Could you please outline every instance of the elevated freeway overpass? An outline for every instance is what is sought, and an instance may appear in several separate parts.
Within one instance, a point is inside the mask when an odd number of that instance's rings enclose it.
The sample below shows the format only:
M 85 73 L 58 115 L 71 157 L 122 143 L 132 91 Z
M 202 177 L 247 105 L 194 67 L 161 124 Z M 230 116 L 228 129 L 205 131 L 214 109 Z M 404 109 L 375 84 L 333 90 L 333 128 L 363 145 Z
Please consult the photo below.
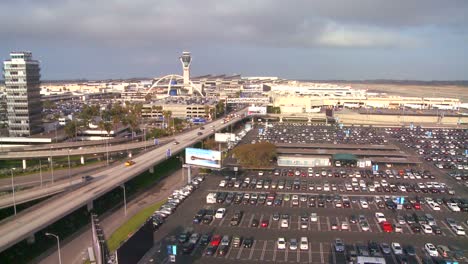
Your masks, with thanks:
M 137 163 L 128 167 L 122 164 L 92 175 L 96 179 L 88 184 L 40 204 L 38 206 L 22 212 L 13 217 L 9 217 L 2 222 L 0 226 L 0 251 L 3 251 L 26 238 L 30 237 L 50 224 L 73 212 L 83 206 L 92 204 L 93 201 L 111 190 L 146 171 L 153 168 L 157 164 L 166 160 L 166 152 L 169 147 L 173 155 L 174 154 L 182 151 L 187 147 L 191 146 L 203 138 L 213 133 L 210 126 L 213 125 L 215 131 L 221 130 L 239 121 L 240 117 L 235 117 L 225 124 L 222 120 L 218 120 L 206 125 L 210 128 L 201 136 L 196 135 L 201 130 L 193 130 L 177 136 L 178 145 L 171 145 L 166 148 L 157 148 L 132 159 Z M 235 113 L 242 115 L 247 111 L 244 109 Z

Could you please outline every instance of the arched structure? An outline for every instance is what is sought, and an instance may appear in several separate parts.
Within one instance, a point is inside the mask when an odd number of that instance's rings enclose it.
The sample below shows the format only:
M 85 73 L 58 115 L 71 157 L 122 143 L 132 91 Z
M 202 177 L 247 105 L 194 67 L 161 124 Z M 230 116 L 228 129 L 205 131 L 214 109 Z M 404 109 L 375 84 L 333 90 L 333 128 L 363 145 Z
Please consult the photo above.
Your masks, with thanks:
M 192 95 L 196 91 L 200 96 L 204 97 L 204 95 L 199 87 L 193 84 L 193 82 L 189 80 L 188 85 L 184 85 L 184 77 L 180 75 L 171 74 L 162 77 L 157 80 L 147 91 L 146 95 L 150 93 L 155 89 L 167 89 L 167 95 L 173 95 L 174 91 L 176 95 Z

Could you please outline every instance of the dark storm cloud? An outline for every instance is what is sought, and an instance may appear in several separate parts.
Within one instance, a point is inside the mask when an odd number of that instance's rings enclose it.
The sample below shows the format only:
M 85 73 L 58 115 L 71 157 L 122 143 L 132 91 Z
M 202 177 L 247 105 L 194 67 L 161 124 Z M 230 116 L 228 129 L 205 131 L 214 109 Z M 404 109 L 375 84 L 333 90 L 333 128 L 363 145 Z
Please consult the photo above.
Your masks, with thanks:
M 46 74 L 82 77 L 89 76 L 142 76 L 179 68 L 177 57 L 182 49 L 193 50 L 198 72 L 203 73 L 212 72 L 214 64 L 219 71 L 235 69 L 253 74 L 265 74 L 310 77 L 308 69 L 315 69 L 319 79 L 330 77 L 357 78 L 364 76 L 389 77 L 384 73 L 395 72 L 394 76 L 407 77 L 414 73 L 417 78 L 426 72 L 433 72 L 441 76 L 464 76 L 462 69 L 467 62 L 468 22 L 468 1 L 462 0 L 323 0 L 269 0 L 44 0 L 0 0 L 0 44 L 1 56 L 6 56 L 10 50 L 19 49 L 33 50 L 35 57 L 45 61 L 43 68 Z M 287 70 L 281 65 L 290 58 L 296 58 Z M 64 68 L 65 58 L 73 59 L 73 65 Z M 403 63 L 397 70 L 385 62 Z M 220 50 L 225 61 L 230 63 L 219 63 Z M 267 73 L 259 69 L 269 62 Z M 344 69 L 342 73 L 332 72 L 334 68 Z M 328 72 L 324 70 L 324 62 L 327 66 Z M 347 72 L 357 73 L 348 76 Z M 443 70 L 437 65 L 444 65 Z
M 40 1 L 1 1 L 0 6 L 0 23 L 5 26 L 0 29 L 2 35 L 16 36 L 20 38 L 35 38 L 57 40 L 65 38 L 85 41 L 102 42 L 114 45 L 144 45 L 150 43 L 163 46 L 178 41 L 201 42 L 211 41 L 240 42 L 282 47 L 295 46 L 372 46 L 405 44 L 411 41 L 412 37 L 400 31 L 422 27 L 434 27 L 460 29 L 466 29 L 467 25 L 468 1 L 438 1 L 434 0 L 408 1 L 369 0 L 359 1 L 232 1 L 181 1 L 127 0 L 92 1 L 90 0 L 72 1 L 42 0 Z

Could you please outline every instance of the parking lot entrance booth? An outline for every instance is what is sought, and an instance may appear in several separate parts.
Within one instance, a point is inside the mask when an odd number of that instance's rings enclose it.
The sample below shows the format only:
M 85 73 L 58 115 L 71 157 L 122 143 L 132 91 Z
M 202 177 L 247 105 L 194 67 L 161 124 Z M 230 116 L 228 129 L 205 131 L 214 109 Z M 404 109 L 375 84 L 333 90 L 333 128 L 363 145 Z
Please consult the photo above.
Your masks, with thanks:
M 356 155 L 348 153 L 337 153 L 332 156 L 333 163 L 336 167 L 337 164 L 339 164 L 339 166 L 347 165 L 356 166 L 358 159 L 356 156 Z

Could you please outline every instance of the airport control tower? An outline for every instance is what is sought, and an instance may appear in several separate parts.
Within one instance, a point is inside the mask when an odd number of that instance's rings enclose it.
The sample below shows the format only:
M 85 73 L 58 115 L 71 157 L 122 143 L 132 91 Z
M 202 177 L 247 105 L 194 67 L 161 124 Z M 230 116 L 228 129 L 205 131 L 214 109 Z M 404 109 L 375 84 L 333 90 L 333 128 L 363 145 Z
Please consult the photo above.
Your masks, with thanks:
M 190 82 L 190 71 L 191 57 L 191 53 L 189 52 L 185 52 L 185 50 L 180 58 L 183 68 L 183 81 L 184 87 L 190 87 L 189 80 Z M 191 90 L 190 93 L 191 95 Z

